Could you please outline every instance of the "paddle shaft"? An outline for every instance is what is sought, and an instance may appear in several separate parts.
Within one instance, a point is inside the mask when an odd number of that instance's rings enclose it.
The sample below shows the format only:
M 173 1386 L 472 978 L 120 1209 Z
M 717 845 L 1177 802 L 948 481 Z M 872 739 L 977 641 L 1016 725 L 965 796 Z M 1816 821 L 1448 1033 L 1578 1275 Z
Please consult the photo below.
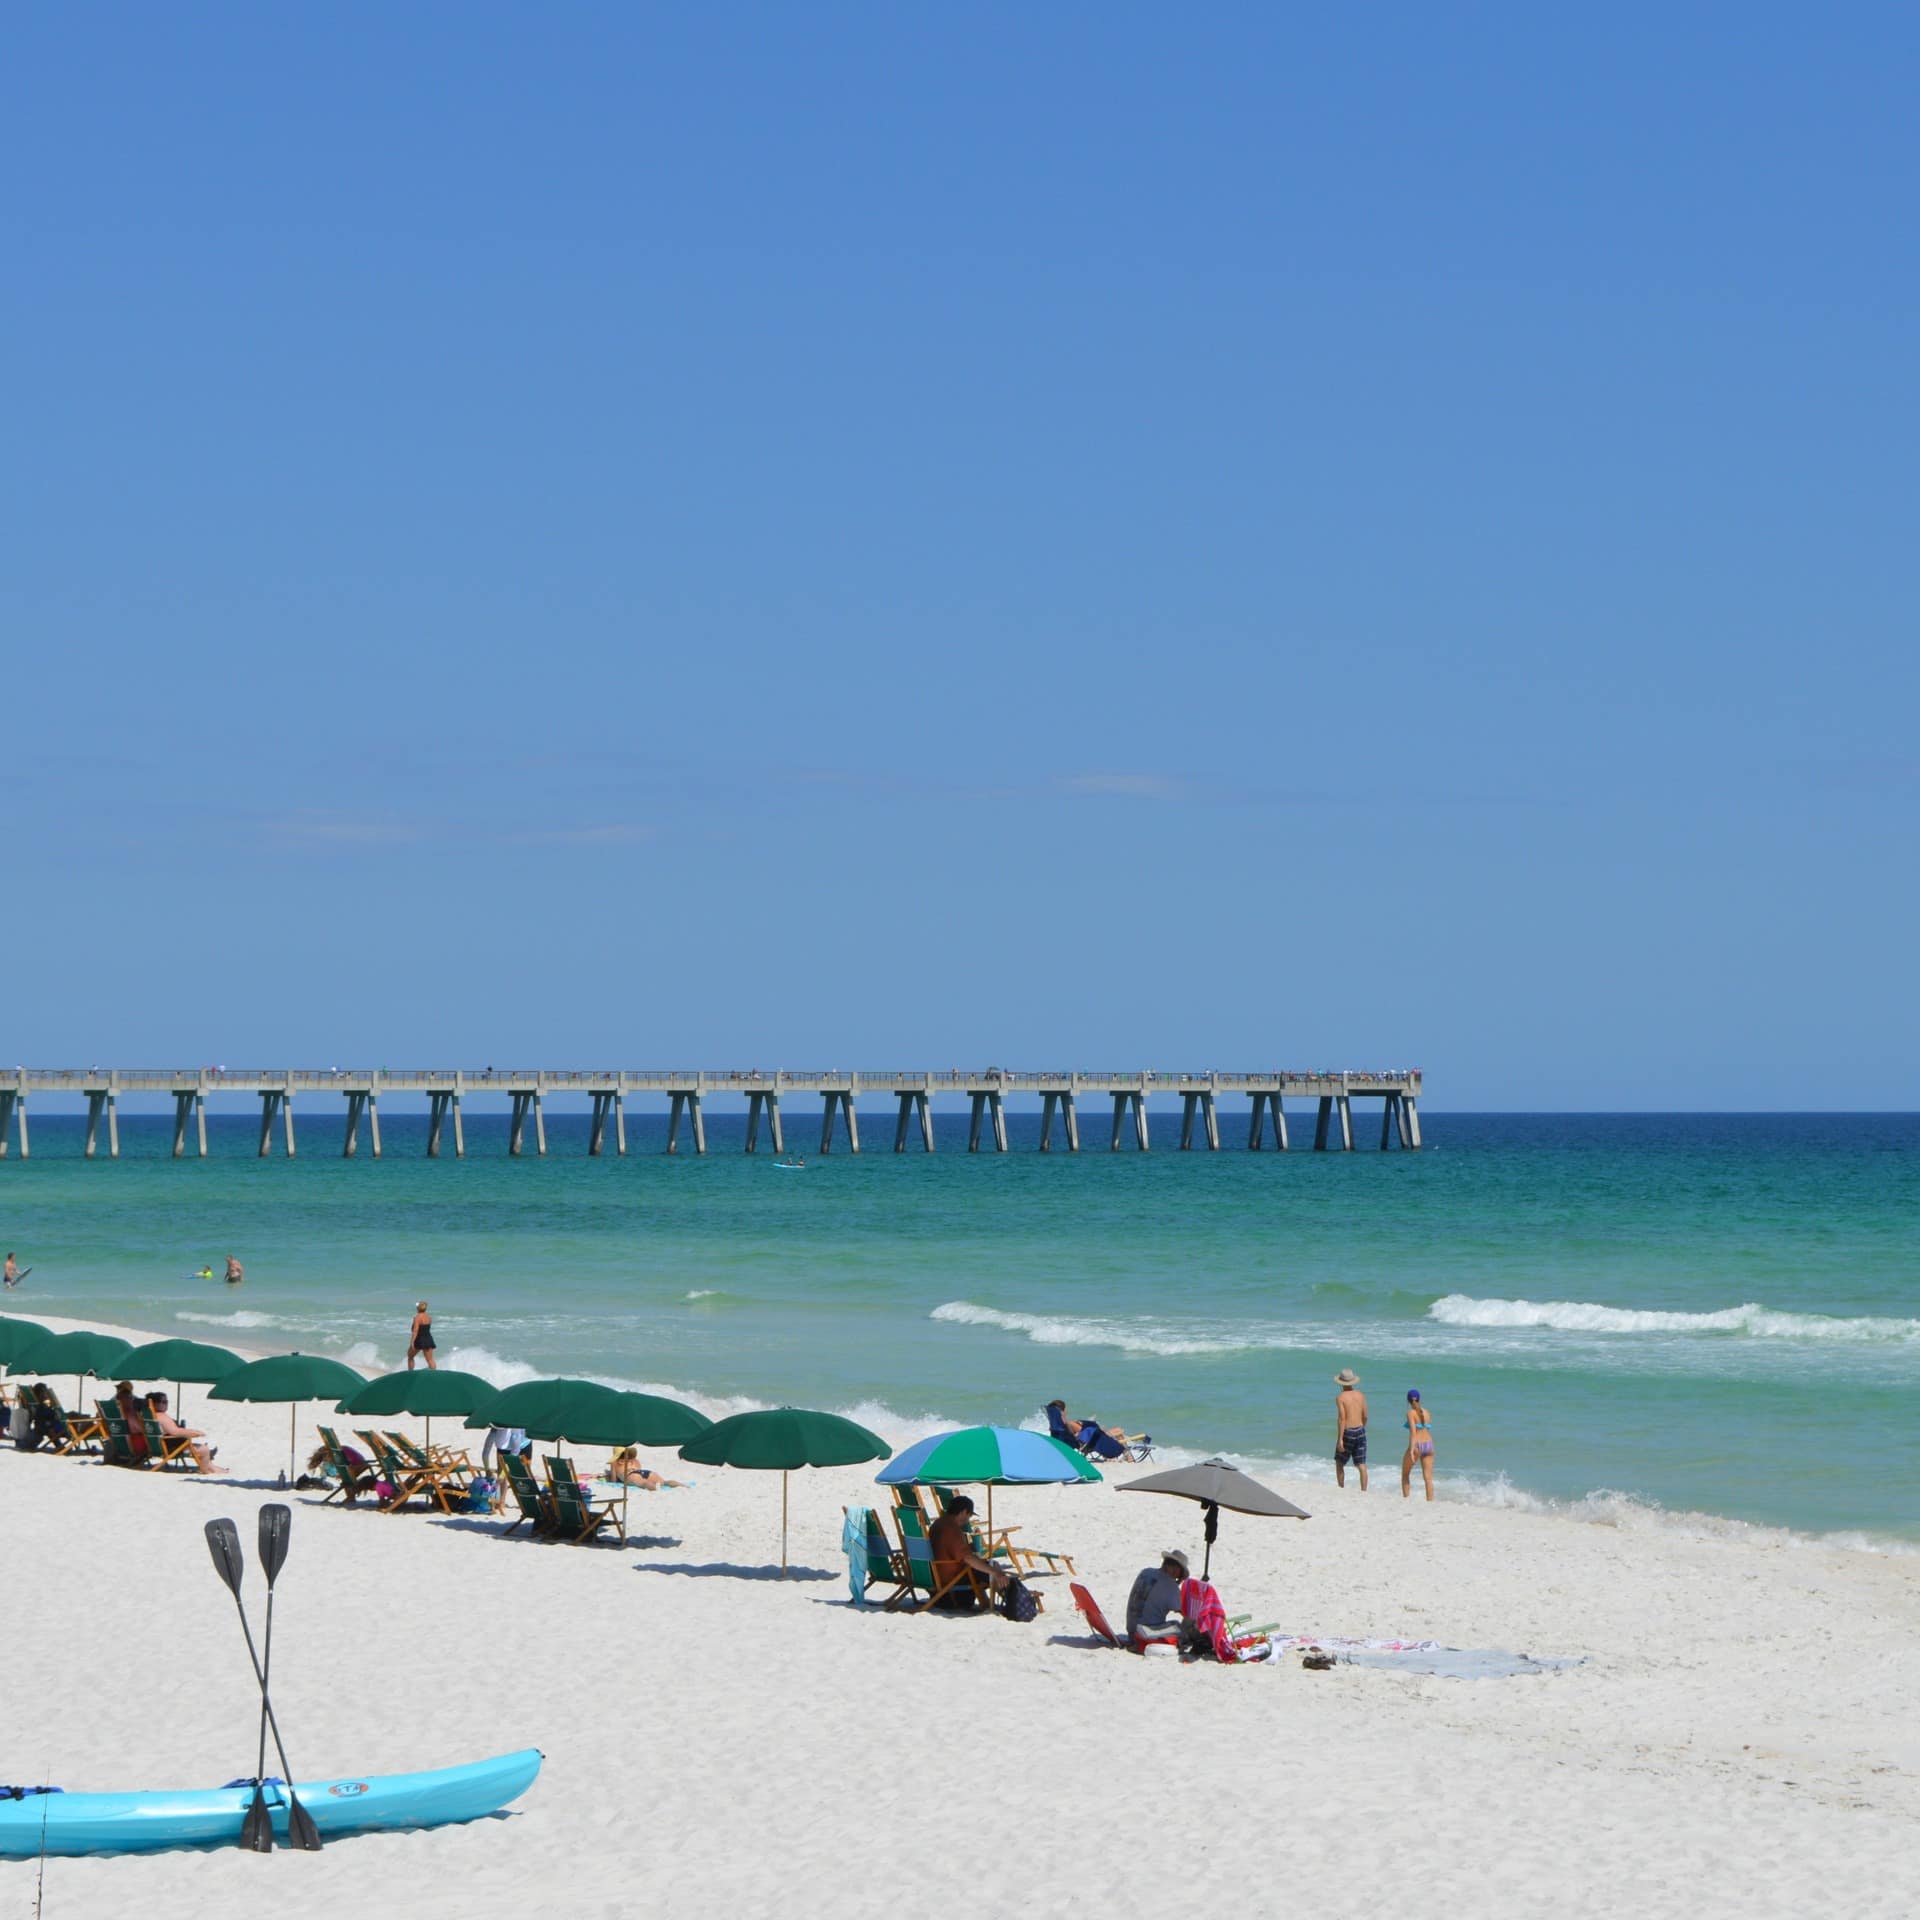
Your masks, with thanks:
M 290 1804 L 297 1804 L 294 1794 L 291 1769 L 267 1690 L 266 1676 L 254 1644 L 244 1606 L 237 1592 L 235 1598 L 251 1662 L 262 1693 L 263 1716 L 266 1726 L 271 1730 L 277 1753 L 282 1765 Z M 264 1765 L 264 1739 L 260 1750 L 262 1770 Z M 271 1611 L 271 1591 L 269 1597 L 269 1615 Z

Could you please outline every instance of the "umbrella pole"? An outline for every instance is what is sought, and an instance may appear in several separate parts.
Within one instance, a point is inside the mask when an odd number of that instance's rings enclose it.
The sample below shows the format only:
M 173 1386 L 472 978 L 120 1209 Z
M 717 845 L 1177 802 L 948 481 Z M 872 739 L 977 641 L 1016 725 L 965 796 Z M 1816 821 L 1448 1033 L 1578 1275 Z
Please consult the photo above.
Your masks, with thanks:
M 788 1489 L 789 1473 L 783 1469 L 782 1476 L 782 1552 L 781 1575 L 784 1580 L 788 1575 Z
M 289 1429 L 289 1461 L 288 1484 L 291 1485 L 295 1477 L 294 1468 L 297 1455 L 296 1434 L 297 1402 L 289 1401 L 290 1424 Z

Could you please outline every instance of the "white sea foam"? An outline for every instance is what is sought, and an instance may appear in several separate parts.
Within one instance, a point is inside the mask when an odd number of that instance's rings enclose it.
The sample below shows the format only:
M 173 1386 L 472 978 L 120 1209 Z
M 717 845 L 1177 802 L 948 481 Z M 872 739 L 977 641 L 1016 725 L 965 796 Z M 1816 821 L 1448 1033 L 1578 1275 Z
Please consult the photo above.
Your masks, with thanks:
M 1760 1338 L 1880 1343 L 1920 1342 L 1920 1319 L 1849 1318 L 1778 1311 L 1753 1303 L 1704 1313 L 1618 1308 L 1593 1303 L 1471 1297 L 1453 1293 L 1434 1302 L 1428 1309 L 1429 1319 L 1457 1327 L 1512 1328 L 1534 1327 L 1581 1333 L 1728 1333 Z
M 498 1388 L 514 1385 L 527 1380 L 544 1377 L 537 1369 L 523 1362 L 503 1357 L 487 1347 L 476 1345 L 464 1345 L 441 1350 L 441 1357 L 449 1369 L 472 1373 Z
M 720 1290 L 711 1288 L 691 1289 L 684 1297 L 689 1301 L 693 1301 L 716 1296 Z
M 997 1328 L 1019 1334 L 1041 1345 L 1110 1347 L 1124 1351 L 1169 1356 L 1222 1353 L 1283 1343 L 1255 1336 L 1205 1335 L 1178 1331 L 1155 1321 L 1088 1318 L 1003 1311 L 957 1299 L 937 1306 L 928 1317 L 936 1321 Z
M 1660 1530 L 1697 1538 L 1793 1549 L 1831 1549 L 1905 1557 L 1920 1555 L 1920 1543 L 1856 1530 L 1812 1533 L 1693 1510 L 1671 1510 L 1639 1496 L 1612 1489 L 1597 1489 L 1571 1501 L 1538 1495 L 1514 1486 L 1503 1473 L 1487 1477 L 1456 1475 L 1442 1481 L 1439 1491 L 1443 1498 L 1512 1511 L 1561 1517 L 1626 1530 Z
M 222 1314 L 178 1310 L 175 1316 L 179 1320 L 240 1329 L 278 1327 L 288 1324 L 270 1314 L 254 1310 L 243 1310 Z
M 338 1356 L 344 1363 L 371 1376 L 385 1370 L 373 1342 L 362 1341 L 352 1344 Z

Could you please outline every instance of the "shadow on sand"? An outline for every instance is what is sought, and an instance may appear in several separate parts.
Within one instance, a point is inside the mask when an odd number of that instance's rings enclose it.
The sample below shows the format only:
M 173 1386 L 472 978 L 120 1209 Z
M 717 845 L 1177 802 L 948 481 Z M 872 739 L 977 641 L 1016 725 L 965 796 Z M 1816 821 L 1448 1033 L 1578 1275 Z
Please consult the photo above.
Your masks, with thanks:
M 784 1576 L 778 1565 L 748 1566 L 726 1563 L 692 1564 L 688 1563 L 664 1564 L 637 1563 L 635 1570 L 655 1574 L 694 1577 L 719 1577 L 749 1580 L 807 1582 L 842 1580 L 845 1574 L 815 1568 L 791 1567 Z

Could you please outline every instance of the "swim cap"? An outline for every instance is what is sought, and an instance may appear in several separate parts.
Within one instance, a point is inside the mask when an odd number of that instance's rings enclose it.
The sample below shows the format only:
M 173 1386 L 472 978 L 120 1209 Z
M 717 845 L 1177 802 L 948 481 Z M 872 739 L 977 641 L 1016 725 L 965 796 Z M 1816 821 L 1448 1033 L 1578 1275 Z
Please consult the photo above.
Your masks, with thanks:
M 1407 1400 L 1411 1403 L 1416 1403 L 1420 1402 L 1421 1396 L 1419 1390 L 1415 1389 L 1410 1389 L 1407 1393 Z

